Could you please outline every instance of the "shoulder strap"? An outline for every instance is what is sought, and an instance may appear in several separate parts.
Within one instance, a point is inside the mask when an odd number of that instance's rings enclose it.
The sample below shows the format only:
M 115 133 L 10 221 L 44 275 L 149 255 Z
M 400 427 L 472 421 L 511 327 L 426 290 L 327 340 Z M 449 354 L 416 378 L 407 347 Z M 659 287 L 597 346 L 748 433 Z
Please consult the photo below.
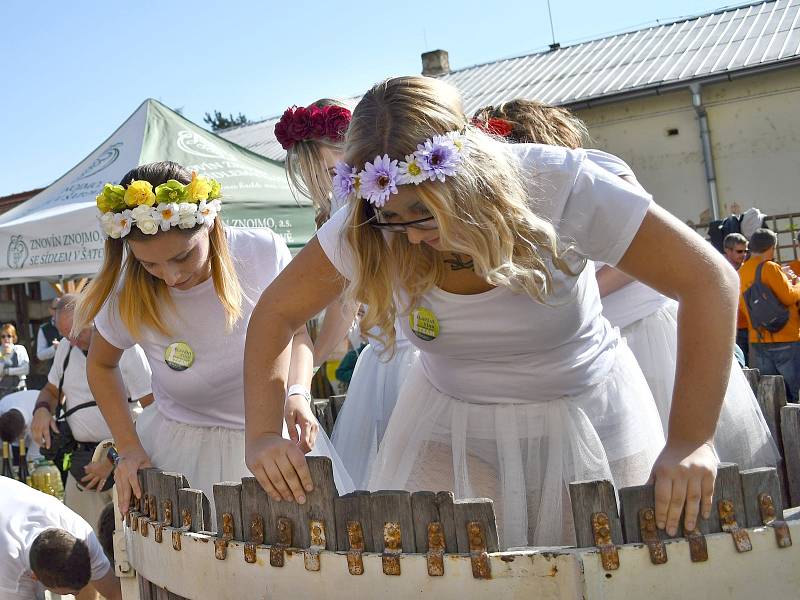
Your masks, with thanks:
M 68 366 L 72 349 L 71 345 L 68 342 L 69 348 L 64 359 L 62 366 L 62 372 L 59 381 L 57 396 L 57 404 L 55 417 L 56 421 L 63 420 L 67 416 L 63 414 L 65 409 L 62 394 L 62 392 L 65 374 Z

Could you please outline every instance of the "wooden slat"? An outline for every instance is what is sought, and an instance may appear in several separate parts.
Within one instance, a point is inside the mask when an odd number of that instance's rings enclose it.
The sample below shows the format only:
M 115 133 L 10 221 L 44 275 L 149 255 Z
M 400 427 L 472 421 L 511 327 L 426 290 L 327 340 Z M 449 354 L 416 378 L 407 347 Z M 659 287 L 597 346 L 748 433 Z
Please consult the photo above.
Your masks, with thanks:
M 241 482 L 221 482 L 213 484 L 213 490 L 215 503 L 217 530 L 217 537 L 223 537 L 225 533 L 223 529 L 224 520 L 222 515 L 230 514 L 232 518 L 233 531 L 231 540 L 246 541 L 248 537 L 244 532 L 242 514 L 241 494 L 242 486 Z
M 330 436 L 332 435 L 334 423 L 334 418 L 330 400 L 329 398 L 313 399 L 312 402 L 312 411 L 326 433 Z
M 453 505 L 458 553 L 470 552 L 469 538 L 466 525 L 470 522 L 478 522 L 482 527 L 485 538 L 487 552 L 494 552 L 499 551 L 499 541 L 492 499 L 478 498 L 476 499 L 456 500 Z
M 719 463 L 713 497 L 711 514 L 708 520 L 700 518 L 698 527 L 703 534 L 716 533 L 722 531 L 718 509 L 720 501 L 724 499 L 732 502 L 734 507 L 735 515 L 738 525 L 744 527 L 747 520 L 741 481 L 738 466 L 731 463 Z
M 655 508 L 654 484 L 638 485 L 619 490 L 620 512 L 623 534 L 626 543 L 642 543 L 639 518 L 639 510 L 646 508 Z M 665 530 L 658 530 L 659 539 L 664 540 L 683 536 L 683 519 L 681 519 L 675 536 L 669 536 Z
M 577 547 L 593 547 L 595 543 L 591 521 L 592 513 L 603 512 L 608 516 L 611 532 L 611 537 L 614 544 L 622 544 L 624 539 L 614 489 L 612 483 L 606 480 L 595 480 L 593 481 L 582 481 L 570 483 L 569 487 L 576 537 Z
M 334 501 L 338 494 L 335 486 L 331 459 L 324 456 L 310 456 L 306 458 L 314 486 L 313 491 L 306 493 L 306 503 L 299 506 L 301 517 L 301 531 L 297 531 L 297 539 L 301 548 L 307 548 L 310 544 L 310 537 L 309 524 L 311 520 L 319 520 L 325 524 L 326 550 L 335 550 L 337 546 L 337 536 Z
M 372 531 L 370 492 L 365 491 L 356 491 L 339 497 L 334 500 L 337 542 L 337 550 L 344 551 L 350 550 L 347 526 L 347 522 L 359 522 L 363 531 L 364 551 L 370 552 L 376 551 Z
M 454 511 L 454 494 L 450 491 L 442 491 L 437 493 L 435 499 L 445 538 L 446 548 L 446 553 L 458 553 L 458 544 L 455 524 Z
M 781 411 L 781 421 L 786 472 L 788 483 L 788 493 L 790 500 L 790 506 L 800 506 L 800 404 L 791 403 L 783 407 Z
M 752 368 L 743 368 L 742 370 L 754 394 L 758 394 L 758 383 L 760 378 L 760 374 L 758 369 Z
M 155 518 L 159 521 L 163 520 L 163 510 L 160 506 L 160 497 L 161 493 L 160 484 L 160 479 L 162 470 L 157 468 L 148 468 L 145 473 L 145 480 L 149 496 L 155 499 L 155 503 L 156 513 Z
M 182 516 L 184 510 L 188 510 L 191 520 L 191 524 L 190 531 L 195 532 L 205 531 L 211 528 L 211 512 L 209 500 L 201 490 L 186 488 L 178 490 L 179 511 Z
M 758 386 L 757 399 L 761 408 L 769 429 L 777 445 L 781 447 L 780 415 L 782 407 L 787 403 L 785 386 L 783 377 L 774 375 L 761 375 Z
M 172 513 L 170 523 L 165 523 L 166 524 L 173 527 L 178 527 L 182 526 L 178 498 L 178 490 L 189 486 L 185 477 L 179 473 L 161 472 L 158 477 L 159 495 L 159 520 L 165 522 L 164 507 L 164 502 L 169 501 L 172 506 Z
M 337 419 L 343 408 L 344 403 L 346 399 L 346 395 L 336 395 L 330 397 L 330 402 L 332 409 L 334 421 Z
M 271 544 L 276 541 L 276 525 L 272 520 L 272 513 L 269 506 L 269 499 L 265 491 L 258 482 L 255 477 L 244 477 L 242 481 L 241 501 L 242 505 L 242 514 L 243 524 L 246 529 L 250 527 L 256 517 L 260 517 L 263 523 L 264 539 L 264 543 Z M 249 531 L 245 531 L 245 537 L 249 540 L 250 536 Z
M 140 600 L 155 600 L 154 585 L 146 579 L 140 575 L 138 575 L 139 592 L 139 596 Z
M 373 544 L 375 551 L 382 551 L 384 547 L 384 525 L 389 522 L 398 523 L 400 527 L 401 543 L 402 551 L 406 553 L 416 552 L 416 545 L 414 531 L 414 523 L 411 511 L 411 496 L 409 491 L 398 491 L 382 490 L 374 493 L 370 496 Z
M 753 527 L 761 526 L 760 504 L 758 498 L 760 494 L 767 493 L 772 497 L 777 516 L 783 515 L 783 506 L 777 469 L 769 467 L 764 467 L 740 471 L 746 517 L 746 527 Z
M 428 552 L 428 527 L 431 522 L 440 522 L 438 507 L 436 503 L 436 493 L 429 491 L 418 491 L 411 494 L 412 513 L 417 551 L 421 553 Z

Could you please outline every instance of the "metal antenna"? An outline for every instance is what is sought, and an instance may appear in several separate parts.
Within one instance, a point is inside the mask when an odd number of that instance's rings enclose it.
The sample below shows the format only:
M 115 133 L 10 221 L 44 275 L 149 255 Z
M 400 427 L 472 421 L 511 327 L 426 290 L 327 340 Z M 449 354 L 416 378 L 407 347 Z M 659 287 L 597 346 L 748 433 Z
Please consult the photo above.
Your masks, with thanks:
M 560 47 L 560 43 L 556 42 L 553 23 L 552 14 L 550 3 L 550 0 L 546 0 L 548 11 L 549 20 L 551 31 L 552 42 L 550 45 L 550 50 L 556 50 Z

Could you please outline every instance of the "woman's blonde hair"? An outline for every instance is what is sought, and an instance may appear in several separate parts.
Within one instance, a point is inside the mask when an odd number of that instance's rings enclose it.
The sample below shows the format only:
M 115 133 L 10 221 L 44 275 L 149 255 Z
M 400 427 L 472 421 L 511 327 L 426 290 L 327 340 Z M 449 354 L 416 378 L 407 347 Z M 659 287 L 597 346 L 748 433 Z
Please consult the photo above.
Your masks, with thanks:
M 5 323 L 0 328 L 0 333 L 4 334 L 8 334 L 12 336 L 12 340 L 15 345 L 18 341 L 18 338 L 16 329 L 14 325 L 10 323 Z
M 572 149 L 581 148 L 589 139 L 588 130 L 582 120 L 564 108 L 548 105 L 534 100 L 516 99 L 494 106 L 489 106 L 479 109 L 473 117 L 479 122 L 487 123 L 490 118 L 502 119 L 511 126 L 511 132 L 507 139 L 519 143 L 535 143 L 567 147 Z
M 127 248 L 127 239 L 145 240 L 152 238 L 133 228 L 126 238 L 106 239 L 104 261 L 100 271 L 83 292 L 75 311 L 73 332 L 78 332 L 90 325 L 104 304 L 111 298 L 112 309 L 117 310 L 123 323 L 135 340 L 140 340 L 144 330 L 149 329 L 163 335 L 171 335 L 163 319 L 164 311 L 175 309 L 167 286 L 164 281 L 150 274 Z M 242 316 L 242 302 L 243 292 L 235 269 L 220 216 L 217 216 L 209 232 L 209 258 L 213 283 L 226 314 L 226 326 L 229 331 Z M 166 161 L 143 165 L 132 170 L 123 177 L 120 185 L 127 186 L 132 180 L 147 180 L 155 187 L 172 178 L 187 185 L 191 180 L 191 172 L 177 163 Z M 192 229 L 176 230 L 190 237 L 204 225 L 199 225 Z M 114 297 L 119 286 L 119 295 Z
M 346 137 L 345 162 L 360 169 L 367 162 L 382 154 L 401 159 L 432 135 L 461 130 L 466 135 L 468 152 L 457 174 L 443 182 L 427 182 L 413 188 L 436 220 L 442 245 L 453 252 L 466 254 L 473 258 L 475 273 L 493 286 L 504 286 L 527 294 L 536 301 L 544 301 L 552 289 L 551 266 L 572 275 L 553 225 L 532 212 L 530 196 L 509 146 L 467 123 L 458 92 L 448 84 L 432 78 L 412 76 L 390 79 L 375 86 L 366 93 L 356 108 Z M 394 323 L 398 310 L 406 314 L 417 303 L 422 295 L 442 281 L 445 271 L 437 252 L 425 244 L 411 244 L 405 235 L 391 235 L 388 242 L 381 232 L 365 223 L 375 215 L 372 206 L 362 199 L 349 214 L 346 237 L 355 254 L 356 271 L 347 291 L 351 298 L 369 306 L 361 324 L 362 333 L 379 326 L 388 350 L 394 346 Z M 407 305 L 395 308 L 392 292 L 398 284 L 407 295 Z
M 330 218 L 331 210 L 331 202 L 332 178 L 325 166 L 325 161 L 321 152 L 322 147 L 326 147 L 339 152 L 343 152 L 344 142 L 337 142 L 327 138 L 321 139 L 310 139 L 296 142 L 286 153 L 285 168 L 291 191 L 296 192 L 312 201 L 315 211 L 315 221 L 318 228 Z M 320 108 L 327 106 L 336 106 L 347 108 L 345 104 L 337 100 L 325 98 L 318 100 L 310 105 Z

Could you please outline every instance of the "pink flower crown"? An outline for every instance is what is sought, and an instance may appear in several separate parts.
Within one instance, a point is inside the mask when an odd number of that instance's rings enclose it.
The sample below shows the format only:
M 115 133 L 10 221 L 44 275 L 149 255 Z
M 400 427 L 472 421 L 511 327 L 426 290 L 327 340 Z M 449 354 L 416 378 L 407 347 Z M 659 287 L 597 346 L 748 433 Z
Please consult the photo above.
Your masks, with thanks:
M 351 111 L 344 107 L 331 105 L 319 107 L 313 105 L 307 108 L 294 106 L 287 109 L 274 129 L 276 138 L 285 150 L 289 150 L 298 142 L 317 139 L 327 139 L 334 142 L 342 141 L 351 119 Z

